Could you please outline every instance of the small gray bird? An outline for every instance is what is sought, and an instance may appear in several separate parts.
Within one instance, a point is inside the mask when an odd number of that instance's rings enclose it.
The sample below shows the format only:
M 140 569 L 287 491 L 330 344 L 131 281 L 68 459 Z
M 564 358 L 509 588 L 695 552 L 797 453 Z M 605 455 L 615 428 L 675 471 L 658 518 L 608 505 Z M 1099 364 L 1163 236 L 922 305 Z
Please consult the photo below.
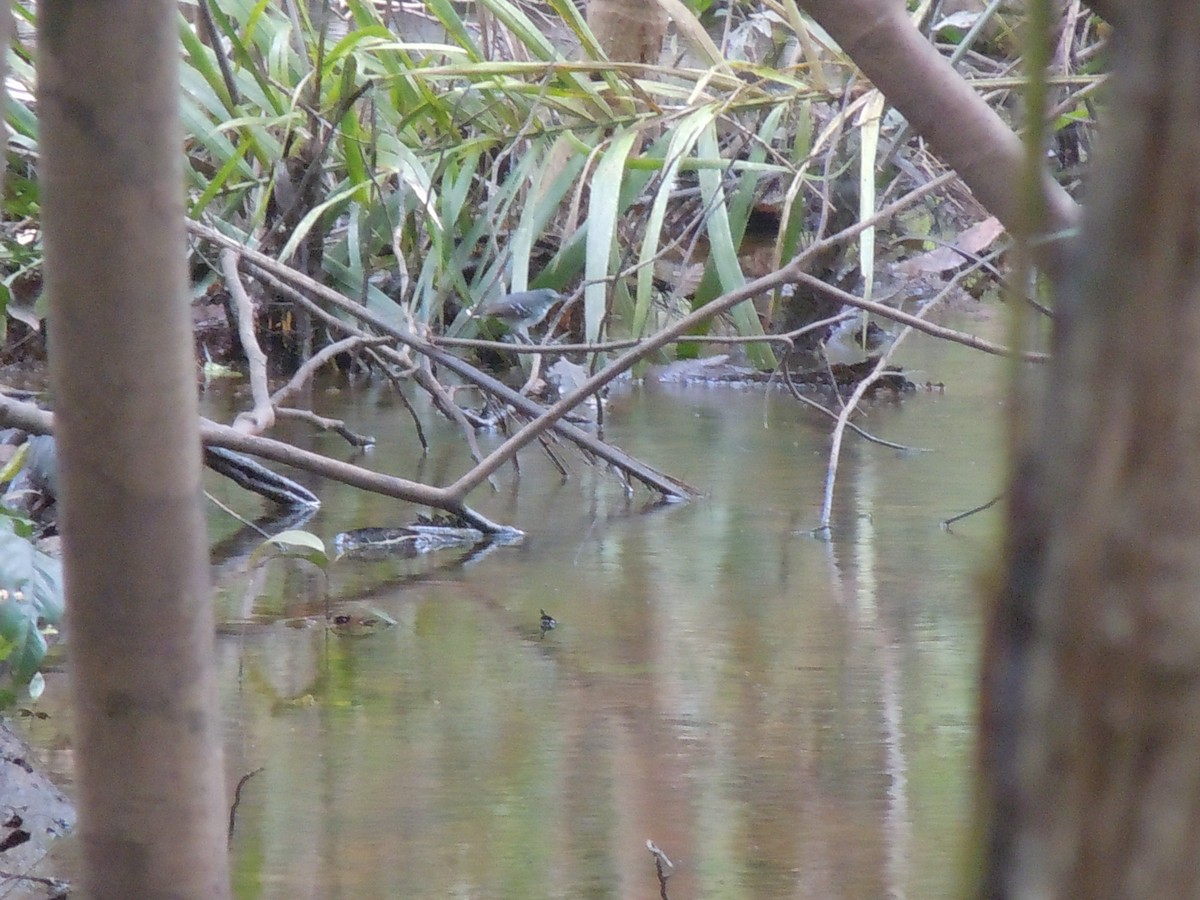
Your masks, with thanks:
M 529 328 L 541 322 L 546 316 L 552 306 L 562 300 L 563 296 L 556 290 L 544 288 L 535 290 L 512 293 L 484 304 L 477 313 L 480 317 L 493 318 L 505 324 L 512 333 L 522 338 L 528 343 L 533 343 L 528 333 Z

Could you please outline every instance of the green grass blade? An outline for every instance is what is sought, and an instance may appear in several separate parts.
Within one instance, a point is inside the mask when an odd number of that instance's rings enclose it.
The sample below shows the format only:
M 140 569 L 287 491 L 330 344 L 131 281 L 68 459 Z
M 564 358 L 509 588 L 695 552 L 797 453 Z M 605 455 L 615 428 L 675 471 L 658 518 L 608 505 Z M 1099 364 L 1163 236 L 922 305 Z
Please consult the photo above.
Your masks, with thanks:
M 616 225 L 626 161 L 638 136 L 638 131 L 630 130 L 615 135 L 597 167 L 590 185 L 585 276 L 587 280 L 584 297 L 585 337 L 589 343 L 600 340 L 601 325 L 606 312 L 607 282 L 616 233 Z
M 701 133 L 712 126 L 716 113 L 714 107 L 706 106 L 689 113 L 671 132 L 662 176 L 652 204 L 640 250 L 636 298 L 631 326 L 632 335 L 641 335 L 648 317 L 652 296 L 654 270 L 652 261 L 657 253 L 667 210 L 681 164 L 686 156 L 692 153 Z

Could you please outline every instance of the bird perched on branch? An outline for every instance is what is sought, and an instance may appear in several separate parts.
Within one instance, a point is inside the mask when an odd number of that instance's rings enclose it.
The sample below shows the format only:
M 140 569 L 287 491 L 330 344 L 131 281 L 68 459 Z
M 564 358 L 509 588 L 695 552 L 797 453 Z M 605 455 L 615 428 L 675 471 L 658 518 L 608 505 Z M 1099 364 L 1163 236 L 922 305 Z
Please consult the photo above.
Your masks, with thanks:
M 522 338 L 528 343 L 533 343 L 527 330 L 541 322 L 546 316 L 552 306 L 562 300 L 563 296 L 556 290 L 545 288 L 535 290 L 518 292 L 487 302 L 476 312 L 480 317 L 493 318 L 505 324 L 512 333 Z

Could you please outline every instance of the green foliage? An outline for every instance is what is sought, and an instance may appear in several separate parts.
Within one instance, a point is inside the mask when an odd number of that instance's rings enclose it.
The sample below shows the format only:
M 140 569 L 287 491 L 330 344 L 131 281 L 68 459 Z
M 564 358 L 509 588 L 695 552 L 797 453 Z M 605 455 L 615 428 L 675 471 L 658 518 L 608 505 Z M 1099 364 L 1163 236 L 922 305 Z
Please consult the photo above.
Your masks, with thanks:
M 739 213 L 728 204 L 774 185 L 788 191 L 806 175 L 788 142 L 809 127 L 793 115 L 812 91 L 792 73 L 743 63 L 711 68 L 636 69 L 609 64 L 573 3 L 555 2 L 559 44 L 515 2 L 486 0 L 487 10 L 529 61 L 491 60 L 455 4 L 426 0 L 443 31 L 440 41 L 405 40 L 390 31 L 373 4 L 351 0 L 346 33 L 324 33 L 303 15 L 295 24 L 281 5 L 253 0 L 215 0 L 210 5 L 225 64 L 182 16 L 182 88 L 190 214 L 285 259 L 316 240 L 329 283 L 384 314 L 460 331 L 476 327 L 469 308 L 502 291 L 549 286 L 569 293 L 586 280 L 585 321 L 591 339 L 611 327 L 612 296 L 635 292 L 620 331 L 640 331 L 650 313 L 649 263 L 667 244 L 680 243 L 680 218 L 665 215 L 683 177 L 699 171 L 704 194 L 683 230 L 705 235 L 723 290 L 735 285 Z M 18 98 L 8 113 L 18 146 L 36 159 L 36 111 L 31 100 Z M 19 177 L 10 183 L 7 201 L 34 212 L 37 197 Z M 768 148 L 756 137 L 772 115 L 794 123 L 776 130 Z M 29 52 L 18 54 L 13 76 L 33 88 Z M 386 273 L 409 275 L 404 290 L 384 292 Z M 734 316 L 739 331 L 756 332 L 758 323 L 748 311 Z M 628 284 L 612 281 L 640 258 L 644 266 Z M 562 41 L 576 40 L 585 57 L 574 63 L 575 52 Z M 17 275 L 17 265 L 5 270 L 5 284 Z M 655 211 L 646 220 L 646 191 Z
M 307 18 L 307 7 L 256 0 L 212 0 L 213 40 L 201 40 L 194 3 L 185 3 L 180 17 L 182 114 L 186 137 L 189 214 L 284 260 L 315 251 L 329 283 L 386 317 L 460 335 L 478 327 L 470 309 L 501 292 L 546 287 L 572 294 L 582 288 L 586 336 L 648 333 L 662 316 L 654 304 L 663 284 L 699 304 L 745 281 L 739 249 L 749 212 L 767 196 L 784 221 L 772 258 L 786 262 L 804 243 L 805 208 L 823 190 L 831 142 L 861 125 L 830 86 L 846 82 L 853 67 L 797 9 L 723 8 L 724 57 L 702 25 L 676 9 L 676 33 L 704 63 L 658 67 L 610 63 L 573 2 L 551 0 L 538 21 L 512 0 L 484 0 L 492 31 L 501 31 L 516 59 L 498 59 L 456 3 L 424 0 L 435 25 L 412 37 L 395 33 L 372 2 L 347 0 L 345 17 L 324 30 Z M 35 170 L 38 137 L 31 49 L 18 43 L 11 57 L 10 143 L 5 207 L 17 230 L 0 235 L 0 305 L 41 265 Z M 758 333 L 758 318 L 748 303 L 730 315 L 739 334 Z M 678 292 L 681 270 L 700 265 L 706 270 L 698 291 Z M 754 362 L 769 367 L 772 355 L 761 349 Z M 21 20 L 32 24 L 33 12 L 18 5 Z M 868 174 L 878 161 L 866 158 L 858 168 Z M 705 9 L 703 0 L 690 0 L 693 16 Z
M 23 688 L 37 693 L 39 684 L 38 672 L 47 649 L 46 634 L 61 621 L 64 609 L 62 573 L 59 561 L 37 549 L 29 540 L 29 523 L 6 511 L 0 518 L 0 660 L 4 661 L 13 687 L 0 690 L 0 705 L 10 704 L 16 697 L 16 688 Z

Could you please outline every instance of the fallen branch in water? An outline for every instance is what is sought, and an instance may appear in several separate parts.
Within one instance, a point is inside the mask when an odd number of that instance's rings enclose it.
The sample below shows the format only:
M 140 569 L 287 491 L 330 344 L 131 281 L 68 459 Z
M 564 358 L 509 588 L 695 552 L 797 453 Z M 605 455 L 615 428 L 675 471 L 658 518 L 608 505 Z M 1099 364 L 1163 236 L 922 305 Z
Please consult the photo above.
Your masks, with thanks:
M 448 512 L 487 534 L 514 534 L 517 529 L 495 523 L 466 505 L 457 494 L 448 489 L 434 487 L 379 473 L 303 450 L 282 442 L 258 436 L 244 434 L 231 427 L 220 425 L 201 417 L 200 434 L 204 446 L 220 447 L 278 462 L 365 490 Z M 32 405 L 0 396 L 0 424 L 20 428 L 32 434 L 53 434 L 53 414 Z
M 334 290 L 262 254 L 244 247 L 214 229 L 192 222 L 189 226 L 193 232 L 222 246 L 237 250 L 257 271 L 257 276 L 277 288 L 281 283 L 307 293 L 351 315 L 405 347 L 427 358 L 534 419 L 446 491 L 461 498 L 485 480 L 519 450 L 546 430 L 552 428 L 587 452 L 605 461 L 669 499 L 684 500 L 699 494 L 694 488 L 657 470 L 562 420 L 565 414 L 661 344 L 623 356 L 601 372 L 602 380 L 594 377 L 548 410 L 465 362 L 392 323 Z M 345 333 L 363 335 L 361 330 L 343 322 L 341 326 Z M 689 323 L 677 333 L 682 333 L 695 322 Z M 386 352 L 388 347 L 379 347 L 378 352 Z
M 439 494 L 440 499 L 459 502 L 517 454 L 519 450 L 552 429 L 670 499 L 685 499 L 695 494 L 693 489 L 660 473 L 580 431 L 562 420 L 573 408 L 594 395 L 641 360 L 710 319 L 755 296 L 790 283 L 814 281 L 824 290 L 837 292 L 808 274 L 808 265 L 823 252 L 854 237 L 864 229 L 894 215 L 950 179 L 949 175 L 933 180 L 850 227 L 812 245 L 775 272 L 749 282 L 717 298 L 647 338 L 546 409 L 406 329 L 401 328 L 344 295 L 201 223 L 188 221 L 191 233 L 238 254 L 264 280 L 277 286 L 282 282 L 351 316 L 409 350 L 420 354 L 534 418 L 482 461 Z M 916 327 L 926 325 L 920 319 L 846 294 L 844 301 Z M 996 353 L 1012 353 L 1008 349 L 971 338 L 971 345 Z M 365 334 L 359 329 L 346 328 L 347 333 Z M 382 347 L 377 351 L 385 355 L 389 348 Z
M 228 826 L 228 843 L 232 845 L 235 829 L 236 817 L 238 809 L 240 805 L 243 788 L 254 777 L 264 771 L 264 767 L 259 767 L 241 776 L 235 788 L 234 797 L 230 807 Z

